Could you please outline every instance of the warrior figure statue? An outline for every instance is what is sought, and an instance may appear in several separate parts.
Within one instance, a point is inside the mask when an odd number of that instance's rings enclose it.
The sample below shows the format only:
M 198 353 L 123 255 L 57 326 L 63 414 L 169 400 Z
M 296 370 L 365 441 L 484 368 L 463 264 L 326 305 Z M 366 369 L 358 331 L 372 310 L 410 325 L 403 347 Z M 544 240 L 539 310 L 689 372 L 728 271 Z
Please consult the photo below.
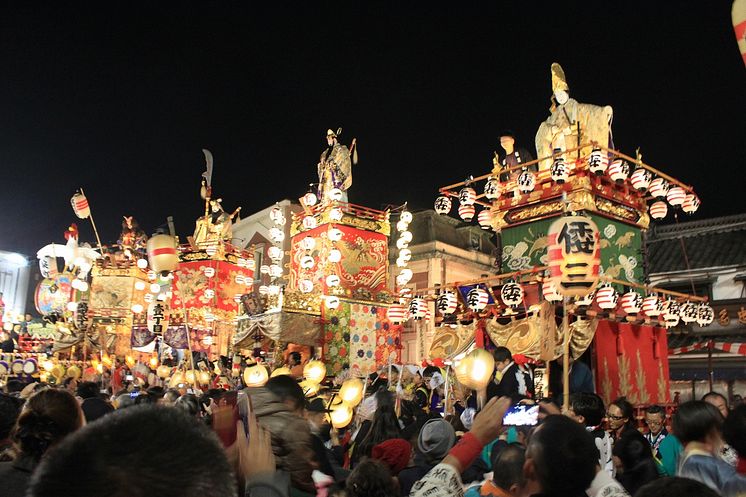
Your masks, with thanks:
M 348 202 L 347 191 L 352 184 L 351 163 L 350 152 L 347 146 L 343 145 L 338 142 L 338 136 L 341 132 L 340 128 L 336 133 L 329 128 L 326 135 L 328 147 L 321 153 L 320 160 L 317 166 L 319 181 L 319 196 L 322 202 L 327 203 L 331 200 L 328 193 L 333 189 L 338 189 L 342 191 L 341 201 Z

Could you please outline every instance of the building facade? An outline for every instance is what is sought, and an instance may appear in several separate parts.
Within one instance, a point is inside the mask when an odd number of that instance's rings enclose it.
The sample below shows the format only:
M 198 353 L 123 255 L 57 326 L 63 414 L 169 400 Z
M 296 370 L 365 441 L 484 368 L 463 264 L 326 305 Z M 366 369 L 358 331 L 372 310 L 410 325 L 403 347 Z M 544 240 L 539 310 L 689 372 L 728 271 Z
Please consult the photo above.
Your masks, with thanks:
M 21 254 L 12 252 L 0 251 L 0 291 L 4 308 L 4 312 L 2 316 L 3 321 L 11 320 L 19 315 L 23 315 L 26 311 L 27 297 L 28 293 L 30 272 L 31 268 L 28 259 Z

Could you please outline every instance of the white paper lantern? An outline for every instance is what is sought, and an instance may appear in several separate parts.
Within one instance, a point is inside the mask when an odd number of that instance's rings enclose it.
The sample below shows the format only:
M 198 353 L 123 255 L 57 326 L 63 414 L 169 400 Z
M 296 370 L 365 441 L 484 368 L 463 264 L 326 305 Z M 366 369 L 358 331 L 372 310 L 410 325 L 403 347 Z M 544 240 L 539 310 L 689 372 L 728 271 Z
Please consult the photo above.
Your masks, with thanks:
M 679 314 L 681 319 L 684 323 L 689 324 L 695 322 L 697 318 L 698 309 L 696 304 L 690 302 L 686 302 L 680 306 Z
M 139 314 L 143 312 L 143 306 L 140 304 L 136 304 L 132 305 L 131 309 L 135 314 Z
M 635 189 L 643 193 L 649 186 L 652 179 L 652 175 L 651 172 L 644 168 L 639 167 L 632 174 L 630 178 L 630 182 Z
M 333 207 L 329 212 L 329 218 L 334 221 L 341 221 L 343 217 L 343 210 L 338 207 Z
M 207 266 L 209 267 L 203 267 L 203 273 L 204 273 L 206 277 L 211 278 L 215 276 L 215 268 Z
M 397 283 L 401 286 L 406 285 L 412 279 L 413 275 L 413 274 L 412 270 L 408 268 L 403 268 L 405 269 L 402 269 L 397 278 Z
M 635 291 L 631 291 L 624 294 L 620 300 L 620 305 L 626 314 L 637 314 L 641 311 L 642 307 L 643 299 L 639 293 Z
M 80 280 L 76 280 L 79 281 L 78 288 L 77 288 L 79 292 L 84 292 L 88 291 L 89 287 L 88 283 L 86 281 Z
M 678 186 L 673 186 L 675 187 L 670 188 L 666 196 L 668 203 L 673 206 L 678 206 L 682 205 L 686 197 L 686 193 L 684 189 Z
M 214 298 L 215 294 L 214 290 L 210 289 L 206 289 L 204 292 L 204 296 L 208 299 L 210 299 Z
M 156 279 L 157 277 L 156 271 L 150 270 L 147 274 L 148 279 L 152 281 Z
M 608 169 L 608 173 L 610 178 L 617 183 L 621 183 L 625 181 L 629 175 L 630 171 L 630 167 L 627 162 L 620 158 L 615 158 L 611 163 Z
M 559 184 L 565 183 L 569 178 L 569 168 L 565 161 L 564 157 L 558 156 L 554 161 L 550 168 L 550 174 L 553 181 Z
M 492 223 L 492 216 L 489 208 L 481 210 L 478 216 L 478 223 L 482 229 L 487 230 L 492 228 L 491 221 Z
M 339 307 L 340 301 L 339 297 L 335 296 L 327 296 L 325 299 L 325 304 L 327 308 L 331 309 L 335 309 Z
M 305 270 L 308 270 L 314 267 L 315 262 L 314 258 L 310 255 L 305 255 L 301 257 L 300 263 L 300 267 Z
M 75 302 L 68 302 L 66 305 L 66 309 L 71 312 L 75 312 L 77 309 L 77 303 Z M 11 330 L 12 328 L 12 322 L 11 324 Z M 133 305 L 133 309 L 134 311 L 134 307 Z
M 245 278 L 243 274 L 239 273 L 237 273 L 234 279 L 236 284 L 240 285 L 244 285 L 245 283 Z
M 343 191 L 341 189 L 337 188 L 333 188 L 328 191 L 329 198 L 333 201 L 339 201 L 341 200 L 343 195 Z
M 402 220 L 399 220 L 397 223 L 396 227 L 399 232 L 405 231 L 408 229 L 409 225 L 410 224 Z
M 503 285 L 500 292 L 500 298 L 505 305 L 512 307 L 516 307 L 522 303 L 524 298 L 524 292 L 522 286 L 515 282 L 508 282 Z
M 652 204 L 649 209 L 650 216 L 654 219 L 662 219 L 666 217 L 668 210 L 667 204 L 662 201 L 657 201 Z
M 558 302 L 562 301 L 563 297 L 561 294 L 559 294 L 554 284 L 550 281 L 544 281 L 542 284 L 542 293 L 545 299 L 550 302 Z
M 343 231 L 337 228 L 331 228 L 328 233 L 328 237 L 330 241 L 336 242 L 341 240 L 344 234 Z
M 592 173 L 597 175 L 601 175 L 607 170 L 608 164 L 608 155 L 599 148 L 594 148 L 590 154 L 588 158 L 588 165 L 589 169 Z
M 672 299 L 669 299 L 664 302 L 661 314 L 662 314 L 664 319 L 669 319 L 673 317 L 673 316 L 680 317 L 680 313 L 681 305 L 677 301 Z
M 339 286 L 340 282 L 340 277 L 335 274 L 331 274 L 326 277 L 326 285 L 329 287 L 335 287 Z
M 665 179 L 659 177 L 654 179 L 651 181 L 648 189 L 650 194 L 654 197 L 664 199 L 667 194 L 670 186 Z
M 279 285 L 272 284 L 267 287 L 267 291 L 269 295 L 279 295 L 281 288 Z
M 161 289 L 161 287 L 159 284 L 155 283 L 154 283 L 150 285 L 150 292 L 154 294 L 156 294 L 160 293 Z
M 260 273 L 264 275 L 269 274 L 270 272 L 270 266 L 265 264 L 260 266 Z
M 528 170 L 524 170 L 519 176 L 517 180 L 517 184 L 520 192 L 526 194 L 531 192 L 534 190 L 536 183 L 536 178 L 534 174 Z
M 244 282 L 243 284 L 248 287 L 249 287 L 253 286 L 254 282 L 254 280 L 253 278 L 249 276 L 245 276 L 244 278 Z
M 284 254 L 282 249 L 280 247 L 276 246 L 271 246 L 268 250 L 268 255 L 272 261 L 280 261 L 284 258 Z
M 217 245 L 213 244 L 209 244 L 205 249 L 206 254 L 211 257 L 217 254 L 218 249 Z
M 390 321 L 395 324 L 399 324 L 406 321 L 407 309 L 403 306 L 394 304 L 389 307 L 387 312 L 387 316 Z
M 146 269 L 148 265 L 148 261 L 146 259 L 142 259 L 142 258 L 137 260 L 137 267 L 141 269 Z
M 284 215 L 282 210 L 281 207 L 280 207 L 276 205 L 270 210 L 269 215 L 270 220 L 271 220 L 277 224 L 277 220 L 284 219 Z
M 618 304 L 619 296 L 615 289 L 611 286 L 607 284 L 603 286 L 596 291 L 596 302 L 601 309 L 607 310 L 611 310 L 615 308 Z
M 489 301 L 489 296 L 485 289 L 479 287 L 475 287 L 467 293 L 466 301 L 467 307 L 473 311 L 477 312 L 485 309 Z
M 649 295 L 643 299 L 642 308 L 644 314 L 650 317 L 656 317 L 660 315 L 663 307 L 663 303 L 657 295 L 653 294 Z
M 396 260 L 396 266 L 400 268 L 407 267 L 409 261 L 400 257 L 399 256 Z
M 285 235 L 284 231 L 276 227 L 272 227 L 269 231 L 270 239 L 275 243 L 279 243 L 285 240 Z
M 459 215 L 463 221 L 468 222 L 472 220 L 475 213 L 475 209 L 474 205 L 470 204 L 463 204 L 459 206 L 458 211 Z
M 313 192 L 309 192 L 304 195 L 303 200 L 303 201 L 306 206 L 312 206 L 316 205 L 318 201 L 318 197 Z
M 270 270 L 269 275 L 273 278 L 278 278 L 282 276 L 283 272 L 283 270 L 281 266 L 275 264 L 271 264 L 273 265 L 270 265 Z
M 692 214 L 697 211 L 700 205 L 700 201 L 698 197 L 694 194 L 687 194 L 683 203 L 682 204 L 682 209 L 686 214 Z
M 409 244 L 409 243 L 406 239 L 402 238 L 398 238 L 396 244 L 397 248 L 400 249 L 408 248 Z
M 316 240 L 314 237 L 310 236 L 305 236 L 301 241 L 301 246 L 306 250 L 310 251 L 314 249 L 316 245 Z
M 411 250 L 408 248 L 404 248 L 399 251 L 399 258 L 407 262 L 411 260 L 412 254 Z
M 409 316 L 416 320 L 420 320 L 426 316 L 427 312 L 427 302 L 423 298 L 419 297 L 415 297 L 410 301 L 409 308 Z
M 246 268 L 253 271 L 255 269 L 256 265 L 256 263 L 254 259 L 253 258 L 251 259 L 247 259 L 246 262 Z
M 405 210 L 401 212 L 400 217 L 400 221 L 403 221 L 408 224 L 412 222 L 413 218 L 413 217 L 412 213 L 406 210 Z
M 340 262 L 342 258 L 342 254 L 340 250 L 335 248 L 334 248 L 329 251 L 328 260 L 328 261 L 332 263 L 336 263 Z
M 715 315 L 714 311 L 711 306 L 705 303 L 701 303 L 698 307 L 697 312 L 697 316 L 696 321 L 699 326 L 704 327 L 709 326 L 714 320 Z
M 458 300 L 455 294 L 447 291 L 442 293 L 437 297 L 436 302 L 436 309 L 443 315 L 449 315 L 453 314 L 456 310 L 458 305 Z
M 135 289 L 139 291 L 143 291 L 146 287 L 146 285 L 143 281 L 139 281 L 139 280 L 135 282 L 134 287 Z
M 313 289 L 314 286 L 312 281 L 308 279 L 301 279 L 299 282 L 298 287 L 299 285 L 299 290 L 303 293 L 309 293 L 314 290 Z
M 450 198 L 446 196 L 442 195 L 437 197 L 434 203 L 434 208 L 437 213 L 441 215 L 447 215 L 450 211 L 452 207 L 452 202 Z
M 484 188 L 484 192 L 485 198 L 490 200 L 494 200 L 498 199 L 501 193 L 500 183 L 497 178 L 490 176 L 487 181 Z
M 149 294 L 145 294 L 143 298 L 145 302 L 149 303 L 153 301 L 154 299 L 154 295 L 151 293 L 147 293 Z M 160 298 L 160 295 L 159 296 Z
M 312 215 L 308 215 L 303 218 L 302 223 L 304 229 L 309 230 L 313 229 L 317 227 L 318 223 L 317 219 L 313 216 Z
M 269 287 L 266 285 L 260 285 L 258 289 L 259 294 L 262 295 L 268 295 L 269 293 Z
M 411 231 L 404 231 L 400 233 L 399 238 L 400 240 L 404 240 L 408 243 L 407 244 L 411 243 L 412 239 L 413 239 L 413 235 Z
M 465 187 L 459 191 L 459 199 L 460 205 L 473 205 L 476 200 L 476 192 L 473 188 L 469 187 Z

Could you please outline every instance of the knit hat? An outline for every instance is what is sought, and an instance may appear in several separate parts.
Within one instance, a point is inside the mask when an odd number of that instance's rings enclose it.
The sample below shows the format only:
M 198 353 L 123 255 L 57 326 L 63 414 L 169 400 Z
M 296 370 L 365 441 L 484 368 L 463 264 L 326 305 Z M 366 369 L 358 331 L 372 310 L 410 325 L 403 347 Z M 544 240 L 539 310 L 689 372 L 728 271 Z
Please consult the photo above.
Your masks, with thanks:
M 445 420 L 436 418 L 428 421 L 424 424 L 418 437 L 417 444 L 419 450 L 429 461 L 439 461 L 443 459 L 454 445 L 456 437 L 453 427 Z
M 403 439 L 396 438 L 387 440 L 373 447 L 371 454 L 372 458 L 383 462 L 391 471 L 394 476 L 404 469 L 409 463 L 411 456 L 412 447 L 410 443 Z

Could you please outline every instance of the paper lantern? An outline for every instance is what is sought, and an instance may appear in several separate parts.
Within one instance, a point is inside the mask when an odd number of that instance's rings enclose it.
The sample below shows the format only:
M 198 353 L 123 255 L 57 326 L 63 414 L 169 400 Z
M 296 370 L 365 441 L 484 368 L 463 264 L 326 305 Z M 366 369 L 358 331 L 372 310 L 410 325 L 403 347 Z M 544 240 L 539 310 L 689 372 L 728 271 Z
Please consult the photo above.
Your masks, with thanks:
M 397 248 L 400 249 L 408 248 L 409 244 L 409 243 L 406 239 L 400 238 L 398 238 L 396 244 Z
M 559 184 L 565 183 L 569 178 L 569 168 L 565 161 L 564 156 L 557 156 L 554 161 L 550 168 L 550 174 L 553 181 Z
M 284 215 L 282 210 L 281 207 L 280 207 L 276 205 L 270 210 L 269 215 L 270 220 L 271 220 L 277 224 L 277 220 L 284 218 Z
M 665 179 L 659 177 L 654 179 L 651 181 L 648 189 L 650 194 L 654 197 L 664 199 L 667 194 L 670 186 Z
M 668 210 L 667 204 L 662 201 L 657 201 L 652 204 L 649 208 L 649 212 L 652 218 L 657 219 L 661 219 L 666 217 Z
M 351 407 L 355 407 L 362 401 L 363 395 L 363 382 L 357 378 L 351 378 L 346 380 L 345 380 L 341 386 L 338 394 L 344 403 Z
M 663 307 L 663 303 L 657 295 L 653 294 L 644 298 L 642 305 L 642 310 L 644 314 L 650 317 L 656 317 L 660 315 Z
M 282 267 L 276 264 L 273 264 L 269 266 L 269 275 L 273 278 L 278 278 L 282 276 L 283 272 L 283 271 Z
M 283 242 L 285 238 L 285 234 L 284 231 L 276 227 L 273 227 L 269 229 L 269 235 L 271 240 L 275 243 L 279 243 Z
M 403 286 L 407 284 L 411 279 L 404 275 L 399 274 L 396 278 L 396 285 L 399 286 Z
M 328 194 L 329 198 L 333 201 L 339 201 L 341 200 L 343 196 L 343 192 L 341 189 L 337 188 L 333 188 L 329 190 Z
M 695 322 L 697 319 L 697 305 L 691 302 L 687 302 L 682 304 L 679 311 L 679 314 L 683 322 L 689 324 Z
M 403 222 L 407 224 L 411 223 L 413 219 L 413 217 L 412 213 L 406 210 L 405 210 L 401 212 L 400 217 L 400 222 Z
M 412 239 L 413 239 L 413 235 L 411 231 L 404 231 L 400 233 L 399 238 L 401 240 L 403 240 L 407 242 L 407 244 L 411 243 Z
M 465 205 L 473 205 L 476 200 L 476 192 L 473 188 L 469 187 L 465 187 L 461 189 L 458 195 L 460 205 L 464 206 Z
M 715 316 L 714 311 L 711 306 L 705 303 L 701 303 L 697 309 L 697 316 L 696 321 L 699 326 L 704 327 L 709 326 L 714 320 Z
M 443 315 L 449 315 L 453 314 L 456 310 L 458 305 L 458 300 L 455 294 L 447 291 L 442 293 L 437 297 L 436 302 L 436 309 Z
M 264 386 L 269 378 L 267 370 L 263 365 L 255 364 L 244 369 L 243 376 L 244 382 L 247 387 L 257 387 Z
M 446 196 L 442 195 L 437 197 L 434 204 L 434 208 L 437 213 L 441 215 L 447 215 L 450 211 L 452 207 L 452 202 L 450 198 Z
M 270 377 L 274 377 L 284 375 L 291 375 L 291 370 L 287 367 L 279 367 L 272 371 Z
M 598 282 L 600 262 L 600 236 L 597 226 L 591 218 L 583 216 L 563 216 L 551 224 L 547 237 L 548 243 L 547 249 L 549 272 L 549 279 L 554 285 L 559 294 L 565 296 L 580 297 L 588 294 L 594 290 Z
M 399 258 L 407 262 L 411 260 L 412 253 L 410 249 L 406 248 L 405 249 L 401 249 L 399 253 Z
M 254 279 L 250 276 L 245 276 L 244 278 L 244 282 L 243 284 L 248 287 L 252 287 L 254 284 Z
M 329 230 L 328 235 L 329 240 L 336 242 L 340 241 L 342 238 L 344 233 L 339 229 L 337 228 L 333 228 Z
M 396 225 L 397 231 L 402 232 L 402 231 L 406 231 L 408 229 L 409 223 L 406 222 L 402 220 L 399 220 Z
M 339 307 L 340 301 L 340 299 L 336 296 L 327 296 L 325 300 L 325 304 L 327 308 L 331 309 L 335 309 Z
M 470 222 L 473 218 L 475 213 L 475 209 L 474 205 L 470 204 L 463 204 L 459 206 L 458 211 L 459 215 L 464 222 Z
M 334 248 L 329 251 L 328 257 L 328 261 L 332 263 L 337 263 L 341 261 L 342 257 L 342 252 L 338 249 Z
M 642 307 L 643 299 L 639 293 L 635 291 L 631 291 L 626 293 L 621 297 L 620 301 L 620 305 L 622 309 L 627 314 L 637 314 L 641 311 Z
M 341 221 L 343 217 L 343 210 L 338 207 L 333 207 L 329 212 L 329 218 L 334 221 Z
M 665 320 L 673 316 L 680 316 L 681 305 L 675 300 L 671 299 L 667 299 L 663 305 L 661 314 L 662 314 Z
M 389 307 L 387 311 L 387 316 L 390 321 L 395 324 L 399 324 L 405 321 L 407 316 L 407 311 L 405 307 L 401 305 L 394 304 Z
M 319 384 L 306 380 L 302 380 L 299 384 L 303 392 L 305 397 L 310 398 L 317 396 L 320 389 Z
M 309 216 L 305 216 L 302 221 L 303 228 L 307 230 L 310 230 L 316 228 L 318 223 L 316 218 L 314 216 L 310 215 Z
M 77 303 L 75 302 L 68 302 L 66 305 L 66 309 L 71 312 L 75 312 L 77 309 Z M 12 323 L 7 323 L 7 324 L 12 326 Z M 12 329 L 12 327 L 8 327 L 11 329 Z
M 558 302 L 562 301 L 563 297 L 561 294 L 559 294 L 554 284 L 550 281 L 544 281 L 542 284 L 542 293 L 545 299 L 550 302 Z
M 682 205 L 686 197 L 686 193 L 684 189 L 678 186 L 673 186 L 675 187 L 670 188 L 666 196 L 668 203 L 673 206 L 678 206 Z
M 316 205 L 318 201 L 318 197 L 312 192 L 307 192 L 303 197 L 303 203 L 307 206 L 312 206 Z
M 611 163 L 608 169 L 608 174 L 611 179 L 617 183 L 621 183 L 625 181 L 628 177 L 630 172 L 630 166 L 627 162 L 620 158 L 615 158 Z
M 145 259 L 138 259 L 137 262 L 137 267 L 141 269 L 146 269 L 148 265 L 148 261 Z
M 344 403 L 342 403 L 337 407 L 332 410 L 329 414 L 330 421 L 332 425 L 335 429 L 340 429 L 346 427 L 352 421 L 353 417 L 353 409 Z
M 339 286 L 339 285 L 341 281 L 339 276 L 335 274 L 331 274 L 326 277 L 326 285 L 329 287 L 334 287 Z
M 526 194 L 531 192 L 534 190 L 536 182 L 536 178 L 534 174 L 527 170 L 524 170 L 519 176 L 517 180 L 517 184 L 520 192 Z
M 420 320 L 426 316 L 427 310 L 427 303 L 423 298 L 419 297 L 415 297 L 410 301 L 409 306 L 409 316 L 416 320 Z
M 313 291 L 313 286 L 314 286 L 312 281 L 307 279 L 301 279 L 298 284 L 299 290 L 303 293 L 309 293 Z
M 212 299 L 215 295 L 215 294 L 214 290 L 210 289 L 207 289 L 203 291 L 205 298 L 210 299 Z
M 280 261 L 284 258 L 284 254 L 282 249 L 280 247 L 276 246 L 270 246 L 268 250 L 268 255 L 272 261 Z
M 305 236 L 301 241 L 301 246 L 306 250 L 310 251 L 314 249 L 316 245 L 316 239 L 311 236 Z
M 190 384 L 194 384 L 196 381 L 198 372 L 192 369 L 193 370 L 187 370 L 184 375 L 185 382 Z
M 399 256 L 396 260 L 396 263 L 397 267 L 402 268 L 407 267 L 409 261 L 400 257 Z
M 683 211 L 688 214 L 692 214 L 697 211 L 700 205 L 700 201 L 698 197 L 694 194 L 687 194 L 681 206 Z
M 467 295 L 466 302 L 467 306 L 473 311 L 477 312 L 485 309 L 489 301 L 489 295 L 486 290 L 480 287 L 475 287 L 469 291 Z
M 88 201 L 86 197 L 81 193 L 75 193 L 71 199 L 71 204 L 74 212 L 77 217 L 81 219 L 87 219 L 90 215 L 90 209 Z
M 302 269 L 307 270 L 312 269 L 315 263 L 315 262 L 314 258 L 310 255 L 306 255 L 302 256 L 299 264 Z
M 493 355 L 484 349 L 476 348 L 466 356 L 462 362 L 465 362 L 464 369 L 466 383 L 462 382 L 467 387 L 478 391 L 485 389 L 491 380 L 495 366 Z
M 169 366 L 161 365 L 156 369 L 156 375 L 162 379 L 164 379 L 168 377 L 171 371 L 171 369 Z
M 508 282 L 503 285 L 500 292 L 500 296 L 503 303 L 511 307 L 516 307 L 523 302 L 524 294 L 523 288 L 519 283 L 513 282 Z
M 147 244 L 147 251 L 149 264 L 154 272 L 164 274 L 175 270 L 179 261 L 178 259 L 176 242 L 175 238 L 169 235 L 161 234 L 157 234 L 148 239 Z
M 606 284 L 597 290 L 595 300 L 598 305 L 601 309 L 607 310 L 611 310 L 615 308 L 618 304 L 619 296 L 615 289 L 610 285 Z
M 211 377 L 209 371 L 203 371 L 200 371 L 198 376 L 198 380 L 201 385 L 206 385 L 210 383 Z
M 478 222 L 481 228 L 485 230 L 491 229 L 492 217 L 490 209 L 486 208 L 481 211 L 478 216 Z
M 268 295 L 279 295 L 281 288 L 281 286 L 274 284 L 270 284 L 267 288 Z
M 303 375 L 305 379 L 316 384 L 321 383 L 325 379 L 326 375 L 326 367 L 324 363 L 315 359 L 314 361 L 310 361 L 304 366 L 303 371 Z
M 131 310 L 134 312 L 132 313 L 138 314 L 142 313 L 144 308 L 142 308 L 144 307 L 140 304 L 137 303 L 132 305 Z
M 405 269 L 402 269 L 398 276 L 397 281 L 398 282 L 400 278 L 404 282 L 399 284 L 401 286 L 405 285 L 412 279 L 413 275 L 413 274 L 412 270 L 408 268 L 403 268 Z
M 484 188 L 484 195 L 487 199 L 491 200 L 495 200 L 499 198 L 501 191 L 500 184 L 497 178 L 490 176 L 487 181 Z
M 652 175 L 651 172 L 644 168 L 639 167 L 632 174 L 630 178 L 630 182 L 635 189 L 643 193 L 649 186 L 652 179 Z
M 591 152 L 588 158 L 588 165 L 589 169 L 592 173 L 597 175 L 601 175 L 607 170 L 608 164 L 608 155 L 599 148 L 594 148 Z

